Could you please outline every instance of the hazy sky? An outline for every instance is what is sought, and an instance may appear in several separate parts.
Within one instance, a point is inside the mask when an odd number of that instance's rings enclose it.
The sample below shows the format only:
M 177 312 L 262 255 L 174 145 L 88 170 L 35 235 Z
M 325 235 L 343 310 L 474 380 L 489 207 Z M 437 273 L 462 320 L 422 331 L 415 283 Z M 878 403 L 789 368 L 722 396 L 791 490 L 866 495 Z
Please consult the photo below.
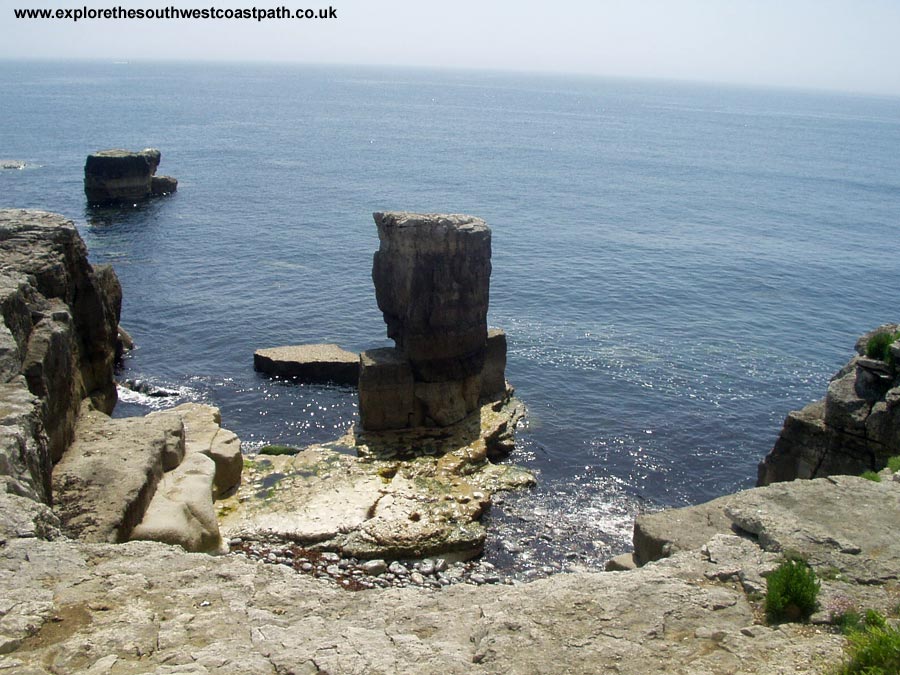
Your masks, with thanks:
M 455 0 L 449 3 L 426 0 L 330 0 L 339 18 L 328 21 L 271 20 L 260 23 L 235 20 L 85 20 L 81 22 L 14 19 L 13 8 L 147 7 L 218 8 L 328 7 L 326 0 L 0 0 L 0 58 L 47 57 L 51 58 L 264 60 L 567 72 L 824 88 L 900 95 L 900 0 L 555 0 Z

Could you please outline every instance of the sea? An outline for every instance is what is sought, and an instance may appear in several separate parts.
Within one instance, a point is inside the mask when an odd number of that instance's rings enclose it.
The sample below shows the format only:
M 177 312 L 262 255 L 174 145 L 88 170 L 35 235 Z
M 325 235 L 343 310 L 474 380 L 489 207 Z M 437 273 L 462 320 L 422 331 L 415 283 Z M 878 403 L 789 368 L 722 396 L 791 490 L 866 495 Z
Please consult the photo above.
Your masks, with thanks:
M 535 471 L 537 488 L 500 498 L 485 518 L 491 532 L 484 557 L 502 570 L 529 575 L 569 569 L 594 569 L 629 547 L 633 518 L 640 512 L 698 503 L 754 485 L 758 463 L 773 446 L 786 413 L 824 395 L 829 378 L 850 356 L 858 334 L 900 318 L 900 98 L 661 81 L 492 72 L 264 64 L 70 62 L 0 62 L 0 158 L 26 162 L 23 170 L 0 170 L 0 206 L 56 211 L 75 221 L 95 263 L 112 263 L 124 288 L 122 324 L 138 344 L 118 376 L 139 383 L 143 393 L 121 387 L 117 415 L 132 415 L 190 400 L 214 403 L 249 455 L 268 442 L 301 446 L 334 439 L 359 419 L 353 389 L 276 381 L 253 372 L 253 350 L 280 345 L 333 341 L 350 350 L 390 346 L 371 282 L 372 255 L 379 245 L 372 211 L 454 212 L 482 216 L 493 230 L 489 325 L 506 329 L 509 345 L 507 378 L 529 410 L 510 461 Z M 94 150 L 160 148 L 160 173 L 178 177 L 178 193 L 131 207 L 98 209 L 87 206 L 82 186 L 84 158 Z

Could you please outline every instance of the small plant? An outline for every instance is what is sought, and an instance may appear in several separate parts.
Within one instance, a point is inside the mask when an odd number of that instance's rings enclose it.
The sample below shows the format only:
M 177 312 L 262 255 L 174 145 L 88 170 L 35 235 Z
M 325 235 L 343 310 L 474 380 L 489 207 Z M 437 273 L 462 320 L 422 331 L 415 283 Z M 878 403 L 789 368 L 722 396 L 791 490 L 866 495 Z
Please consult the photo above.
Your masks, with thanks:
M 893 365 L 893 356 L 890 351 L 891 344 L 900 338 L 900 332 L 882 332 L 874 334 L 867 342 L 866 347 L 866 356 L 870 358 L 881 360 Z
M 852 632 L 864 629 L 863 617 L 855 610 L 849 610 L 833 618 L 833 623 L 840 629 L 843 634 L 848 635 Z
M 870 470 L 865 472 L 860 475 L 860 477 L 874 482 L 881 482 L 881 477 L 879 473 Z
M 900 456 L 891 456 L 887 462 L 887 466 L 891 471 L 895 473 L 900 472 Z
M 849 648 L 849 660 L 837 671 L 838 675 L 889 675 L 900 673 L 900 630 L 887 625 L 884 617 L 870 609 L 866 614 L 866 624 L 864 628 L 852 631 L 848 634 Z M 869 623 L 869 612 L 873 614 L 873 623 Z
M 811 567 L 803 560 L 791 559 L 784 562 L 768 576 L 765 608 L 767 619 L 773 623 L 807 620 L 816 609 L 820 583 Z
M 301 449 L 295 447 L 280 445 L 266 445 L 259 450 L 259 454 L 272 456 L 287 455 L 295 455 L 301 452 Z

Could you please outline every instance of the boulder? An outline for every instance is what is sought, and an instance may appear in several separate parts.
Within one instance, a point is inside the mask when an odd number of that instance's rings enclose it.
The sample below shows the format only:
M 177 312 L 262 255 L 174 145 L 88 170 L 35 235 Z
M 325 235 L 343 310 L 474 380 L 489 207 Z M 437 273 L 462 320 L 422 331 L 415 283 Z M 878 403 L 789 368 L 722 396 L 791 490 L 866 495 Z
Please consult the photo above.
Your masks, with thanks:
M 5 477 L 0 477 L 0 546 L 15 538 L 38 538 L 52 540 L 60 537 L 60 522 L 58 517 L 47 505 L 28 497 L 18 494 L 18 489 L 14 482 Z
M 491 267 L 491 231 L 483 220 L 471 216 L 389 212 L 374 214 L 381 246 L 374 256 L 372 276 L 378 305 L 387 324 L 387 334 L 410 361 L 417 381 L 442 382 L 480 375 L 484 362 Z
M 184 430 L 180 419 L 173 416 L 142 417 L 114 419 L 84 403 L 78 420 L 73 443 L 54 468 L 52 480 L 56 511 L 60 517 L 63 530 L 67 535 L 91 542 L 121 542 L 127 540 L 132 530 L 141 520 L 163 474 L 168 457 L 177 456 L 184 446 Z
M 212 496 L 216 465 L 212 459 L 202 453 L 194 453 L 187 456 L 179 466 L 162 477 L 141 521 L 130 534 L 130 540 L 152 540 L 180 546 L 189 552 L 216 552 L 222 545 Z
M 174 418 L 183 424 L 185 432 L 185 456 L 198 453 L 208 456 L 215 463 L 214 497 L 218 498 L 229 493 L 240 484 L 243 462 L 239 438 L 231 431 L 221 428 L 221 416 L 218 408 L 206 404 L 194 403 L 186 403 L 173 408 L 152 413 L 146 417 L 150 419 L 161 418 Z
M 330 382 L 349 385 L 356 385 L 359 379 L 360 361 L 359 354 L 347 351 L 334 344 L 310 344 L 306 345 L 284 346 L 257 350 L 254 354 L 254 368 L 258 371 L 273 376 L 296 379 L 301 381 L 321 383 Z
M 361 352 L 359 359 L 359 398 L 360 424 L 365 429 L 375 431 L 415 426 L 416 413 L 415 400 L 415 384 L 410 363 L 399 350 L 392 348 L 383 348 Z
M 148 148 L 136 153 L 119 149 L 99 151 L 88 156 L 84 168 L 84 190 L 90 204 L 128 204 L 141 201 L 152 195 L 168 194 L 175 191 L 178 182 L 174 178 L 166 176 L 154 177 L 161 158 L 159 150 Z

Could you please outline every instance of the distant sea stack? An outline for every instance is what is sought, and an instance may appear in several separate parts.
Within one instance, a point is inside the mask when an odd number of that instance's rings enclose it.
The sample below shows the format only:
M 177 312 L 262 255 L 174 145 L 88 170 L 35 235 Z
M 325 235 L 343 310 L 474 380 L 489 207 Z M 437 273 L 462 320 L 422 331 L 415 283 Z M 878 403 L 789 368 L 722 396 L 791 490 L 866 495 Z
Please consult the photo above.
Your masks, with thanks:
M 374 214 L 381 246 L 374 256 L 372 275 L 377 301 L 387 325 L 387 334 L 396 343 L 396 348 L 374 350 L 361 354 L 360 383 L 360 412 L 363 429 L 374 430 L 411 426 L 446 426 L 456 423 L 477 408 L 482 392 L 482 376 L 488 350 L 487 316 L 491 267 L 491 230 L 482 219 L 467 215 L 390 212 Z M 492 387 L 502 375 L 495 371 L 505 365 L 505 338 L 494 337 L 496 357 L 490 371 Z
M 156 171 L 161 159 L 160 150 L 148 148 L 137 153 L 119 149 L 105 150 L 88 155 L 85 165 L 84 189 L 88 202 L 92 204 L 130 204 L 145 200 L 151 196 L 160 196 L 177 191 L 177 180 L 169 176 L 155 176 Z
M 759 465 L 757 486 L 797 479 L 810 479 L 842 474 L 860 474 L 867 471 L 883 469 L 891 456 L 900 455 L 900 324 L 886 324 L 861 336 L 856 343 L 856 355 L 832 377 L 825 397 L 799 410 L 789 413 L 773 449 Z

